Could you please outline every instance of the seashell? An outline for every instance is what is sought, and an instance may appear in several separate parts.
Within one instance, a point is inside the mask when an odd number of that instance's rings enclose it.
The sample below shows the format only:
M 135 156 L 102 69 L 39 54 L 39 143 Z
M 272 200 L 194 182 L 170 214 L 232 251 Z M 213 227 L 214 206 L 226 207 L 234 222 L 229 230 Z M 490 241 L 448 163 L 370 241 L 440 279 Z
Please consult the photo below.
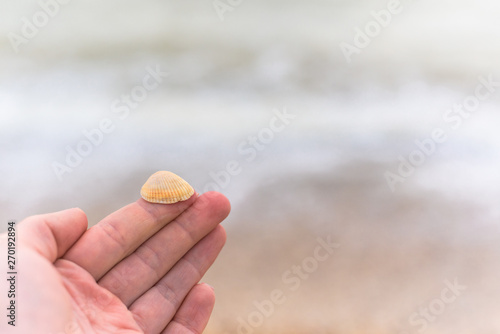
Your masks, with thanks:
M 159 171 L 151 175 L 141 189 L 141 197 L 145 200 L 152 203 L 170 204 L 189 199 L 194 193 L 194 189 L 185 180 L 173 173 L 168 171 Z

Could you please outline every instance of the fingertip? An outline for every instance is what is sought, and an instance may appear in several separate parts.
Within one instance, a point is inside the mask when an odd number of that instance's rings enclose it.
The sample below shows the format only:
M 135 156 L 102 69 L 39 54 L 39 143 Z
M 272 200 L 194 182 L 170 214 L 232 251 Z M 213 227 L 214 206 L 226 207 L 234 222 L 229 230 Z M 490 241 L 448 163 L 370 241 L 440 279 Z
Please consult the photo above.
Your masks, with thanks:
M 162 333 L 202 333 L 207 325 L 215 305 L 215 294 L 213 289 L 208 284 L 200 283 L 194 286 L 188 294 L 173 320 Z
M 86 214 L 79 206 L 74 208 L 67 209 L 51 214 L 54 218 L 52 219 L 53 223 L 59 221 L 57 229 L 61 229 L 63 225 L 70 227 L 79 234 L 83 233 L 87 230 L 88 226 L 88 219 Z M 47 215 L 42 215 L 42 217 L 47 217 Z
M 194 286 L 190 294 L 195 300 L 192 300 L 196 303 L 201 307 L 208 311 L 209 315 L 210 314 L 215 304 L 215 292 L 213 287 L 206 283 L 199 283 L 195 286 Z
M 74 208 L 72 208 L 64 211 L 69 211 L 69 214 L 73 216 L 78 223 L 85 226 L 86 229 L 88 225 L 88 218 L 86 214 L 81 208 L 77 207 Z
M 79 207 L 75 207 L 67 210 L 73 210 L 79 214 L 85 217 L 86 218 L 87 216 L 85 212 Z
M 218 225 L 214 230 L 213 233 L 219 234 L 218 235 L 218 240 L 221 240 L 222 248 L 225 244 L 227 239 L 227 234 L 224 227 L 222 225 Z
M 189 199 L 170 204 L 156 203 L 149 202 L 143 199 L 144 198 L 140 198 L 134 203 L 137 205 L 150 215 L 155 221 L 162 222 L 165 216 L 172 217 L 172 216 L 176 217 L 194 204 L 197 200 L 196 194 L 193 194 Z
M 210 191 L 203 194 L 198 198 L 198 205 L 202 208 L 204 208 L 210 204 L 211 209 L 218 214 L 218 219 L 221 221 L 225 219 L 229 214 L 231 210 L 231 206 L 230 202 L 226 196 L 218 192 L 214 191 Z

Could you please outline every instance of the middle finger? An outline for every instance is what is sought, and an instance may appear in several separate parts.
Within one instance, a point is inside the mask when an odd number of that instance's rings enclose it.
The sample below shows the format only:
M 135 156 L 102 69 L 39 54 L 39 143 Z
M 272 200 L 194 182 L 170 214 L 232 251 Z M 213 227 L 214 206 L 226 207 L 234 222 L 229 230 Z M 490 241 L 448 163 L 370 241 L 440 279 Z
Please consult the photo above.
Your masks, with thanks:
M 118 264 L 103 277 L 98 283 L 121 299 L 126 306 L 130 306 L 134 301 L 164 276 L 184 254 L 200 240 L 214 229 L 229 213 L 229 205 L 227 200 L 224 196 L 217 193 L 208 193 L 199 197 L 194 204 L 173 221 L 162 229 L 142 245 L 133 253 Z

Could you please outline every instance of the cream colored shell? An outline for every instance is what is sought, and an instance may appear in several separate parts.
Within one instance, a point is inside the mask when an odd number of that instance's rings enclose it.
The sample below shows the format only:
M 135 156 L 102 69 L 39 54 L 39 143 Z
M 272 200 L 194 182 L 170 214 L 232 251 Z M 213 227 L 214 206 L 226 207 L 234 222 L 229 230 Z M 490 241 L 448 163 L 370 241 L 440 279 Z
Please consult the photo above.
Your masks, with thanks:
M 150 176 L 149 178 L 143 186 L 141 190 L 141 197 L 148 202 L 155 203 L 170 204 L 189 199 L 194 193 L 194 189 L 184 180 L 182 178 L 171 172 L 165 171 L 159 171 Z

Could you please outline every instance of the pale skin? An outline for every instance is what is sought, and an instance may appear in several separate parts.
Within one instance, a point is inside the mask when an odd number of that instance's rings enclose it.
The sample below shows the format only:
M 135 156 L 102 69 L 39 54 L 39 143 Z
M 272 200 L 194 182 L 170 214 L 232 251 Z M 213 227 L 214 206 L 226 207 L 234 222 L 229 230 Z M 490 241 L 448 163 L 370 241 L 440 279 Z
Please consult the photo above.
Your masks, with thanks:
M 88 222 L 85 214 L 77 208 L 49 214 L 29 217 L 17 225 L 17 319 L 15 328 L 6 324 L 8 319 L 2 311 L 1 332 L 53 334 L 70 333 L 113 333 L 134 334 L 138 333 L 195 334 L 202 333 L 210 317 L 214 304 L 214 291 L 209 285 L 199 282 L 218 255 L 227 239 L 221 223 L 231 210 L 228 200 L 221 194 L 210 192 L 200 196 L 196 194 L 186 201 L 166 205 L 149 203 L 141 199 L 113 213 L 87 231 Z M 6 236 L 2 235 L 0 241 L 1 248 L 6 249 Z

